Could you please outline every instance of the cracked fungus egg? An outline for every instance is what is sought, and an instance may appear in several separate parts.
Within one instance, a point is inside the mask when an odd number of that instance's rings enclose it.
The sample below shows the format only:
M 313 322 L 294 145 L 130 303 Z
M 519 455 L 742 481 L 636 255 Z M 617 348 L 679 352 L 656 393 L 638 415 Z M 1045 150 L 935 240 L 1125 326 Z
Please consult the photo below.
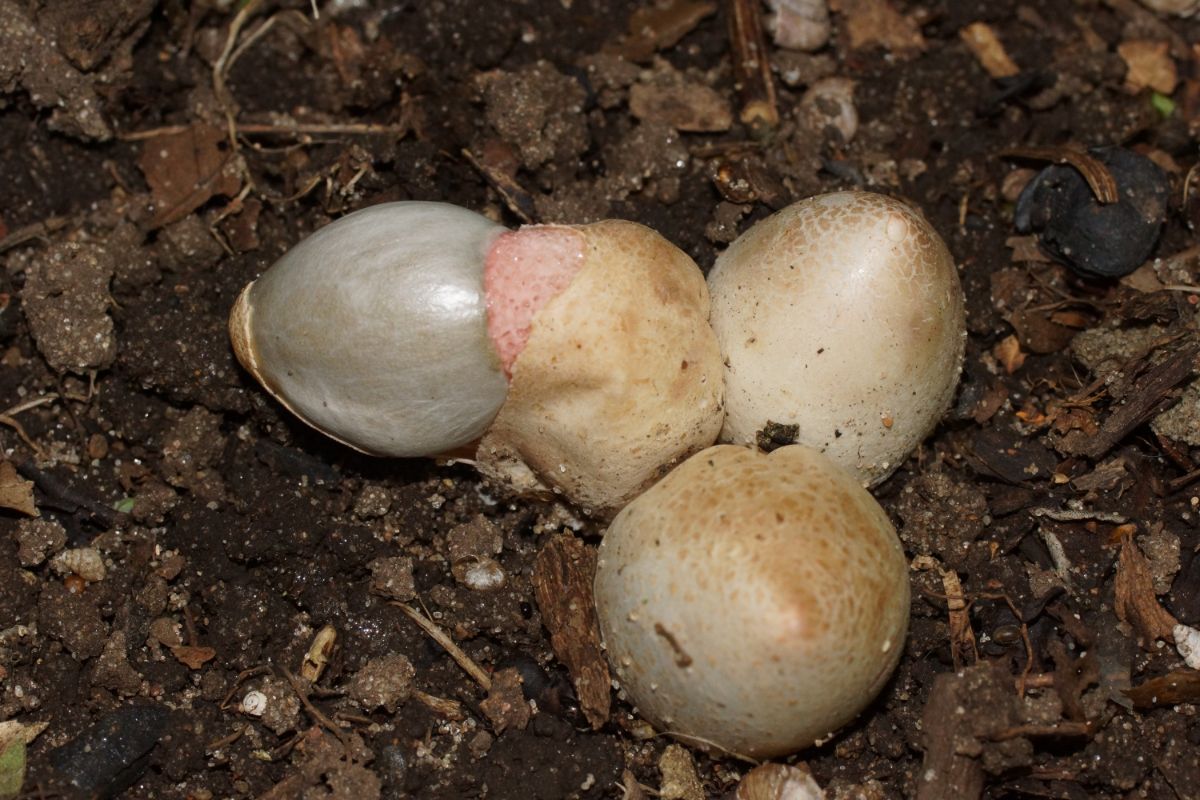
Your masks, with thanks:
M 230 316 L 230 333 L 238 359 L 272 395 L 305 422 L 341 442 L 369 454 L 406 457 L 472 452 L 478 469 L 517 493 L 556 493 L 589 512 L 611 514 L 677 461 L 714 441 L 723 416 L 722 366 L 716 340 L 707 322 L 709 299 L 704 278 L 692 260 L 656 233 L 632 222 L 529 226 L 511 231 L 474 212 L 443 203 L 401 202 L 371 206 L 331 223 L 295 246 L 241 294 Z
M 641 715 L 661 730 L 693 744 L 753 758 L 766 758 L 799 750 L 829 736 L 861 712 L 886 683 L 902 652 L 909 614 L 908 568 L 899 540 L 883 509 L 851 476 L 815 450 L 794 444 L 768 454 L 735 445 L 719 445 L 695 454 L 620 512 L 601 542 L 594 588 L 597 612 L 607 654 L 622 687 Z
M 708 278 L 712 301 L 711 323 L 725 357 L 726 412 L 721 441 L 750 444 L 775 426 L 794 426 L 796 442 L 818 448 L 869 486 L 889 476 L 933 429 L 952 400 L 961 369 L 966 333 L 962 290 L 953 259 L 940 237 L 920 214 L 898 200 L 869 192 L 842 192 L 805 199 L 752 226 L 719 256 Z

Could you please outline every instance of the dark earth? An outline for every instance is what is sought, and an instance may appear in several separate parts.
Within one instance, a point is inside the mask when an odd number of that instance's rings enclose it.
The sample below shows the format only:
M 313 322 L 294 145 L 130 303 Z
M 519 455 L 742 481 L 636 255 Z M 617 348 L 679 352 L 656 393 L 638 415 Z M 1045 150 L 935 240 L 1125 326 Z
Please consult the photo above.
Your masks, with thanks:
M 789 759 L 834 798 L 1200 798 L 1200 674 L 1185 664 L 1190 625 L 1200 625 L 1200 382 L 1197 136 L 1200 131 L 1200 23 L 1126 0 L 966 1 L 832 0 L 832 34 L 810 54 L 765 37 L 772 96 L 754 67 L 736 72 L 757 29 L 730 37 L 733 12 L 768 11 L 752 2 L 581 0 L 242 0 L 0 0 L 0 717 L 8 760 L 0 760 L 0 797 L 19 790 L 19 741 L 28 741 L 22 797 L 241 798 L 730 798 L 753 763 L 678 747 L 646 726 L 616 691 L 610 714 L 591 725 L 572 686 L 568 635 L 555 653 L 537 557 L 550 542 L 581 541 L 584 565 L 604 526 L 555 505 L 502 498 L 466 465 L 369 459 L 320 436 L 286 413 L 234 362 L 224 325 L 237 292 L 301 237 L 353 209 L 394 199 L 456 202 L 509 224 L 625 218 L 651 225 L 708 269 L 722 248 L 755 221 L 803 196 L 855 187 L 886 193 L 918 206 L 945 239 L 962 272 L 970 333 L 961 387 L 940 428 L 875 494 L 896 524 L 912 566 L 911 632 L 896 675 L 869 710 L 829 741 Z M 1035 171 L 1098 146 L 1121 146 L 1156 163 L 1170 185 L 1151 259 L 1125 278 L 1089 278 L 1053 261 L 1013 224 L 1016 199 Z M 492 696 L 396 603 L 407 602 L 477 664 Z M 492 559 L 505 579 L 499 590 L 471 581 L 462 559 Z

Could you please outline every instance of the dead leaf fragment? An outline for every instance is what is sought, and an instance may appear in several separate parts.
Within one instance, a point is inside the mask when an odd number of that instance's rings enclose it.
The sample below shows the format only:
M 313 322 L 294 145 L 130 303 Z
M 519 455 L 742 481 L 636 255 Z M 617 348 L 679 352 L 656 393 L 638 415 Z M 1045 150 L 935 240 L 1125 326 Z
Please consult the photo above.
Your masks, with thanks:
M 1158 638 L 1173 643 L 1173 631 L 1178 621 L 1159 604 L 1154 591 L 1153 578 L 1149 563 L 1130 535 L 1125 535 L 1122 540 L 1115 581 L 1115 610 L 1118 618 L 1132 625 L 1147 644 Z
M 38 516 L 33 494 L 34 484 L 21 478 L 13 464 L 8 461 L 2 461 L 0 465 L 0 508 L 6 508 L 33 517 Z
M 182 219 L 216 195 L 235 197 L 241 188 L 237 160 L 227 148 L 226 133 L 215 127 L 204 124 L 195 124 L 182 131 L 163 134 L 145 141 L 138 163 L 151 189 L 155 208 L 154 225 L 160 226 Z
M 1166 95 L 1173 94 L 1178 82 L 1178 75 L 1176 66 L 1170 55 L 1170 44 L 1165 41 L 1139 40 L 1127 40 L 1118 45 L 1118 53 L 1125 62 L 1127 67 L 1125 86 L 1128 91 L 1135 93 L 1148 88 Z
M 831 0 L 830 9 L 841 13 L 851 49 L 855 50 L 879 46 L 902 58 L 912 57 L 925 50 L 927 44 L 914 17 L 902 15 L 888 0 Z
M 1051 259 L 1043 252 L 1038 244 L 1038 239 L 1036 235 L 1027 236 L 1012 236 L 1005 240 L 1006 246 L 1012 249 L 1012 261 L 1019 262 L 1050 263 Z
M 1026 354 L 1021 351 L 1019 339 L 1016 335 L 1010 335 L 994 346 L 993 354 L 1004 367 L 1007 374 L 1011 375 L 1022 366 L 1026 359 Z
M 510 727 L 523 730 L 529 722 L 531 715 L 529 704 L 525 701 L 520 674 L 516 668 L 508 668 L 498 671 L 492 676 L 491 687 L 488 697 L 480 703 L 480 707 L 492 723 L 497 735 Z
M 605 49 L 619 54 L 630 61 L 642 61 L 650 57 L 655 51 L 671 47 L 696 27 L 702 19 L 716 12 L 716 3 L 691 0 L 669 0 L 665 3 L 644 4 L 631 15 L 628 28 L 629 34 L 614 47 Z
M 994 78 L 1008 78 L 1019 74 L 1020 70 L 1007 53 L 1002 43 L 992 28 L 984 22 L 976 22 L 966 26 L 960 30 L 960 37 L 964 42 L 987 73 Z
M 704 85 L 688 82 L 680 82 L 665 85 L 654 83 L 639 83 L 631 86 L 629 98 L 630 111 L 639 119 L 662 123 L 681 131 L 696 132 L 719 132 L 728 130 L 732 123 L 732 112 L 728 102 L 723 95 Z
M 185 645 L 170 648 L 172 653 L 176 659 L 193 670 L 198 669 L 215 657 L 215 651 L 212 647 L 189 646 Z
M 25 727 L 19 721 L 9 720 L 0 723 L 0 798 L 14 798 L 20 794 L 26 773 L 26 743 Z
M 536 559 L 532 581 L 539 610 L 550 633 L 552 646 L 556 656 L 568 669 L 583 711 L 594 730 L 602 727 L 608 719 L 610 707 L 610 674 L 601 650 L 601 644 L 592 591 L 596 567 L 596 551 L 571 535 L 559 535 L 548 541 Z
M 1006 320 L 1012 325 L 1024 350 L 1038 354 L 1045 354 L 1058 352 L 1065 348 L 1074 337 L 1077 331 L 1072 328 L 1055 322 L 1043 312 L 1031 310 L 1017 311 L 1007 316 Z

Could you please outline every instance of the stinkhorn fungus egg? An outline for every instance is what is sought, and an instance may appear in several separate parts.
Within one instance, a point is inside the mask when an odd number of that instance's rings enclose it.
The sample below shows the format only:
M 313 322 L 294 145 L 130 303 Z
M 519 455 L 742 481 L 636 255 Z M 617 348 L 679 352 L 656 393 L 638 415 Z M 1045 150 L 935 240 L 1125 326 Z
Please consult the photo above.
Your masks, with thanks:
M 933 429 L 952 400 L 961 368 L 965 342 L 963 295 L 955 265 L 943 241 L 921 215 L 900 201 L 869 192 L 842 192 L 805 199 L 752 226 L 719 256 L 708 278 L 713 308 L 711 321 L 725 357 L 726 411 L 721 441 L 751 444 L 759 432 L 774 426 L 797 426 L 796 442 L 817 448 L 869 486 L 886 479 Z
M 611 220 L 582 226 L 542 225 L 510 231 L 476 213 L 444 203 L 402 202 L 371 206 L 330 224 L 298 244 L 242 292 L 230 317 L 230 331 L 237 357 L 271 394 L 309 425 L 362 452 L 397 457 L 434 456 L 476 445 L 477 467 L 518 491 L 557 492 L 590 511 L 613 512 L 672 464 L 715 440 L 724 411 L 720 352 L 708 322 L 709 301 L 704 277 L 691 259 L 647 227 Z
M 768 453 L 733 445 L 719 445 L 697 453 L 624 508 L 612 522 L 600 546 L 594 587 L 598 618 L 608 656 L 622 688 L 639 713 L 658 728 L 690 743 L 757 759 L 794 752 L 828 736 L 859 714 L 888 680 L 903 648 L 909 609 L 908 567 L 898 538 L 883 509 L 850 475 L 813 449 L 793 444 Z

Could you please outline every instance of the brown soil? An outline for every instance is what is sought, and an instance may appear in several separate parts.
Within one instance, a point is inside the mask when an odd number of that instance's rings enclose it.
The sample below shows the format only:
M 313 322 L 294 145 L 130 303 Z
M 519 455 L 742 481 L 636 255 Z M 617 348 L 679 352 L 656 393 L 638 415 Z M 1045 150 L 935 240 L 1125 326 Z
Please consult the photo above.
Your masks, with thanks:
M 912 630 L 897 674 L 870 710 L 830 741 L 798 756 L 831 797 L 1200 798 L 1196 678 L 1172 645 L 1174 622 L 1200 624 L 1200 528 L 1194 487 L 1200 388 L 1187 388 L 1196 360 L 1195 182 L 1200 105 L 1200 23 L 1157 16 L 1131 0 L 1051 0 L 1046 3 L 838 0 L 831 42 L 813 56 L 769 46 L 781 125 L 754 135 L 740 122 L 725 4 L 680 2 L 627 35 L 634 0 L 324 2 L 317 20 L 308 1 L 0 0 L 0 447 L 13 470 L 0 471 L 0 499 L 32 482 L 38 517 L 0 509 L 0 719 L 47 725 L 28 747 L 27 797 L 122 793 L 135 798 L 294 797 L 544 798 L 637 796 L 639 783 L 668 797 L 731 796 L 747 763 L 666 749 L 620 698 L 594 731 L 546 630 L 534 587 L 535 558 L 563 530 L 594 547 L 604 527 L 553 505 L 499 499 L 468 467 L 364 458 L 304 427 L 264 394 L 234 362 L 224 321 L 238 290 L 305 234 L 352 209 L 390 199 L 436 199 L 487 212 L 508 224 L 622 217 L 650 224 L 708 268 L 725 243 L 771 210 L 813 193 L 858 187 L 899 195 L 921 208 L 945 239 L 962 270 L 970 337 L 959 398 L 936 433 L 876 494 L 895 522 L 913 565 Z M 1157 256 L 1184 254 L 1122 281 L 1084 280 L 1013 238 L 1013 199 L 1037 162 L 1004 157 L 1013 147 L 1122 144 L 1156 159 L 1174 186 Z M 852 139 L 798 111 L 806 86 L 827 75 L 853 79 L 859 126 Z M 495 681 L 492 700 L 437 644 L 389 600 L 410 597 Z M 960 35 L 973 22 L 987 22 L 1021 72 L 991 78 Z M 500 590 L 474 590 L 452 563 L 458 551 L 496 559 L 506 578 Z M 317 632 L 331 625 L 337 639 L 315 684 L 298 679 Z M 525 725 L 514 709 L 506 669 L 515 667 L 538 708 Z M 267 704 L 261 717 L 242 710 L 252 690 Z M 694 767 L 702 792 L 677 775 Z

